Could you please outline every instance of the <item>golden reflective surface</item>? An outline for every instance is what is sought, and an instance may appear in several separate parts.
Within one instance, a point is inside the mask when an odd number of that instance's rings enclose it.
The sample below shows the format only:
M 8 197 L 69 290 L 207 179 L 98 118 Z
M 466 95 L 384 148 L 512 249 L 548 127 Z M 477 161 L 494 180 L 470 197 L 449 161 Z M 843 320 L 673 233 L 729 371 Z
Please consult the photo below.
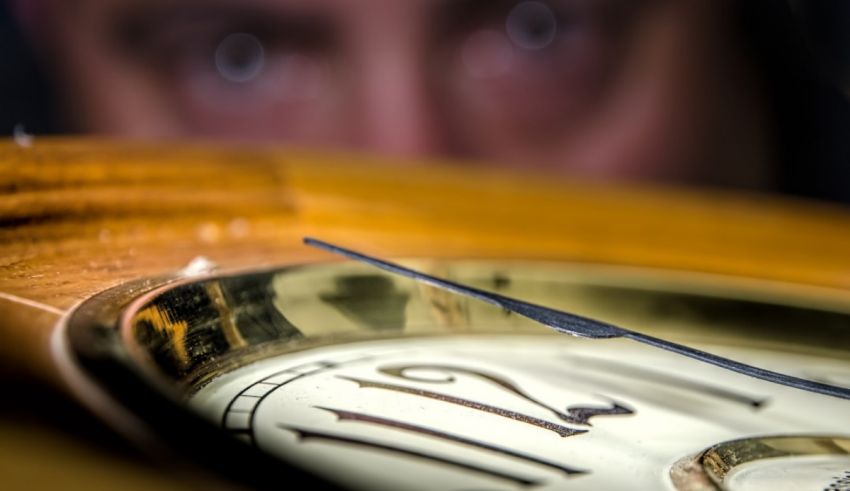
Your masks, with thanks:
M 153 359 L 160 370 L 179 382 L 202 381 L 236 356 L 263 356 L 269 351 L 288 351 L 334 342 L 415 335 L 445 335 L 469 333 L 549 333 L 547 328 L 487 304 L 456 295 L 360 265 L 345 263 L 331 263 L 194 281 L 167 289 L 137 308 L 125 337 L 143 358 Z M 672 274 L 649 270 L 524 262 L 450 261 L 428 263 L 420 261 L 407 263 L 435 274 L 469 285 L 674 340 L 766 347 L 844 358 L 850 350 L 850 319 L 839 299 L 833 300 L 828 295 L 814 296 L 810 290 L 771 283 L 750 283 L 730 279 Z

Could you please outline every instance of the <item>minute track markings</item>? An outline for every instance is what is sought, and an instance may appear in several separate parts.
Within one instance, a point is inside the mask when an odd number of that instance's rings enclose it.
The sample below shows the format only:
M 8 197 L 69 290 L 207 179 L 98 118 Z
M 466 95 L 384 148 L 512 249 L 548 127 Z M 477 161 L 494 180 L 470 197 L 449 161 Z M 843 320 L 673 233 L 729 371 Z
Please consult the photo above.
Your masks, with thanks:
M 252 446 L 256 446 L 256 442 L 253 429 L 256 410 L 265 399 L 273 392 L 279 388 L 302 378 L 355 363 L 372 360 L 373 356 L 369 355 L 341 362 L 325 361 L 310 362 L 280 370 L 268 375 L 240 390 L 227 404 L 221 416 L 219 424 L 224 429 L 231 433 L 246 436 Z M 244 426 L 240 425 L 232 425 L 228 423 L 229 416 L 234 414 L 247 414 L 247 422 Z M 260 396 L 247 394 L 247 392 L 261 385 L 272 386 Z M 248 409 L 234 408 L 240 399 L 253 401 Z M 268 382 L 288 373 L 294 376 L 279 383 Z M 302 371 L 306 367 L 313 368 L 308 371 Z

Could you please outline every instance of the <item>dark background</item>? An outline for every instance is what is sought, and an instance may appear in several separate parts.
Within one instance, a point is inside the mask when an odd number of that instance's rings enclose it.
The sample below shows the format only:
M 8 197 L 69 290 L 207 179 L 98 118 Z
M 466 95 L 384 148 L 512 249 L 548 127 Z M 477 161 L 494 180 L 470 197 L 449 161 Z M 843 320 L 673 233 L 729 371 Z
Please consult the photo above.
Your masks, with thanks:
M 777 145 L 773 158 L 779 169 L 777 192 L 850 204 L 850 41 L 850 0 L 740 0 L 740 27 L 746 49 L 762 77 L 762 86 L 770 103 L 770 116 Z M 17 124 L 33 135 L 67 133 L 74 130 L 63 125 L 54 90 L 14 22 L 7 4 L 4 0 L 0 4 L 0 134 L 11 135 Z
M 0 3 L 0 134 L 11 135 L 16 124 L 22 124 L 26 131 L 39 134 L 60 132 L 59 119 L 53 96 L 43 73 L 39 70 L 32 52 L 24 41 L 13 19 L 7 2 L 3 0 Z

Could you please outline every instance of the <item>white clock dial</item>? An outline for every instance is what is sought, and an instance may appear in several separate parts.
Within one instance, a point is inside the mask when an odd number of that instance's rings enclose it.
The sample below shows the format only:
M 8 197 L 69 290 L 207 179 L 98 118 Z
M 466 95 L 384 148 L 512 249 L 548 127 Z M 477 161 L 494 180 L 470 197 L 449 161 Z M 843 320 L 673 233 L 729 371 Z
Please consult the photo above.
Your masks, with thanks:
M 585 340 L 553 335 L 479 335 L 442 337 L 413 337 L 327 346 L 263 359 L 217 377 L 192 396 L 190 405 L 240 438 L 263 450 L 303 466 L 353 489 L 550 490 L 677 489 L 671 474 L 677 463 L 714 445 L 747 438 L 785 436 L 844 438 L 835 429 L 844 427 L 850 408 L 847 401 L 768 383 L 623 340 Z M 790 374 L 840 384 L 850 380 L 850 360 L 745 347 L 697 345 L 721 355 Z M 795 489 L 827 489 L 850 468 L 850 448 L 817 456 L 793 457 L 784 467 Z M 732 490 L 775 489 L 777 460 L 755 459 L 717 478 L 717 486 Z

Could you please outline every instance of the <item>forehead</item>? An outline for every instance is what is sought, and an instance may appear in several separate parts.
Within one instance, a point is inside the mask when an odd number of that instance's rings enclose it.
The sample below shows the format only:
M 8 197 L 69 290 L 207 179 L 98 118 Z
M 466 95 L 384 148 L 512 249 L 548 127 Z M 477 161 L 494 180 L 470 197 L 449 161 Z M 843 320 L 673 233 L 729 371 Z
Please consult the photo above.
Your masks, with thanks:
M 141 21 L 153 25 L 160 21 L 169 23 L 202 19 L 260 22 L 270 27 L 295 23 L 305 27 L 312 26 L 339 31 L 349 39 L 370 38 L 383 42 L 390 38 L 421 38 L 454 16 L 456 10 L 470 4 L 489 6 L 504 3 L 490 0 L 238 0 L 41 0 L 40 10 L 58 14 L 59 28 L 86 24 L 95 32 L 105 29 L 112 30 L 124 24 L 133 25 Z
M 357 0 L 353 2 L 349 0 L 181 0 L 177 2 L 170 0 L 78 0 L 66 2 L 58 0 L 45 0 L 29 2 L 25 0 L 17 0 L 21 10 L 40 10 L 36 5 L 49 6 L 55 8 L 64 5 L 75 10 L 83 9 L 91 13 L 105 13 L 116 12 L 126 9 L 144 9 L 173 10 L 203 8 L 230 10 L 259 11 L 270 13 L 322 13 L 336 15 L 343 17 L 353 17 L 366 11 L 372 15 L 384 12 L 411 12 L 423 14 L 443 6 L 470 3 L 466 0 Z

